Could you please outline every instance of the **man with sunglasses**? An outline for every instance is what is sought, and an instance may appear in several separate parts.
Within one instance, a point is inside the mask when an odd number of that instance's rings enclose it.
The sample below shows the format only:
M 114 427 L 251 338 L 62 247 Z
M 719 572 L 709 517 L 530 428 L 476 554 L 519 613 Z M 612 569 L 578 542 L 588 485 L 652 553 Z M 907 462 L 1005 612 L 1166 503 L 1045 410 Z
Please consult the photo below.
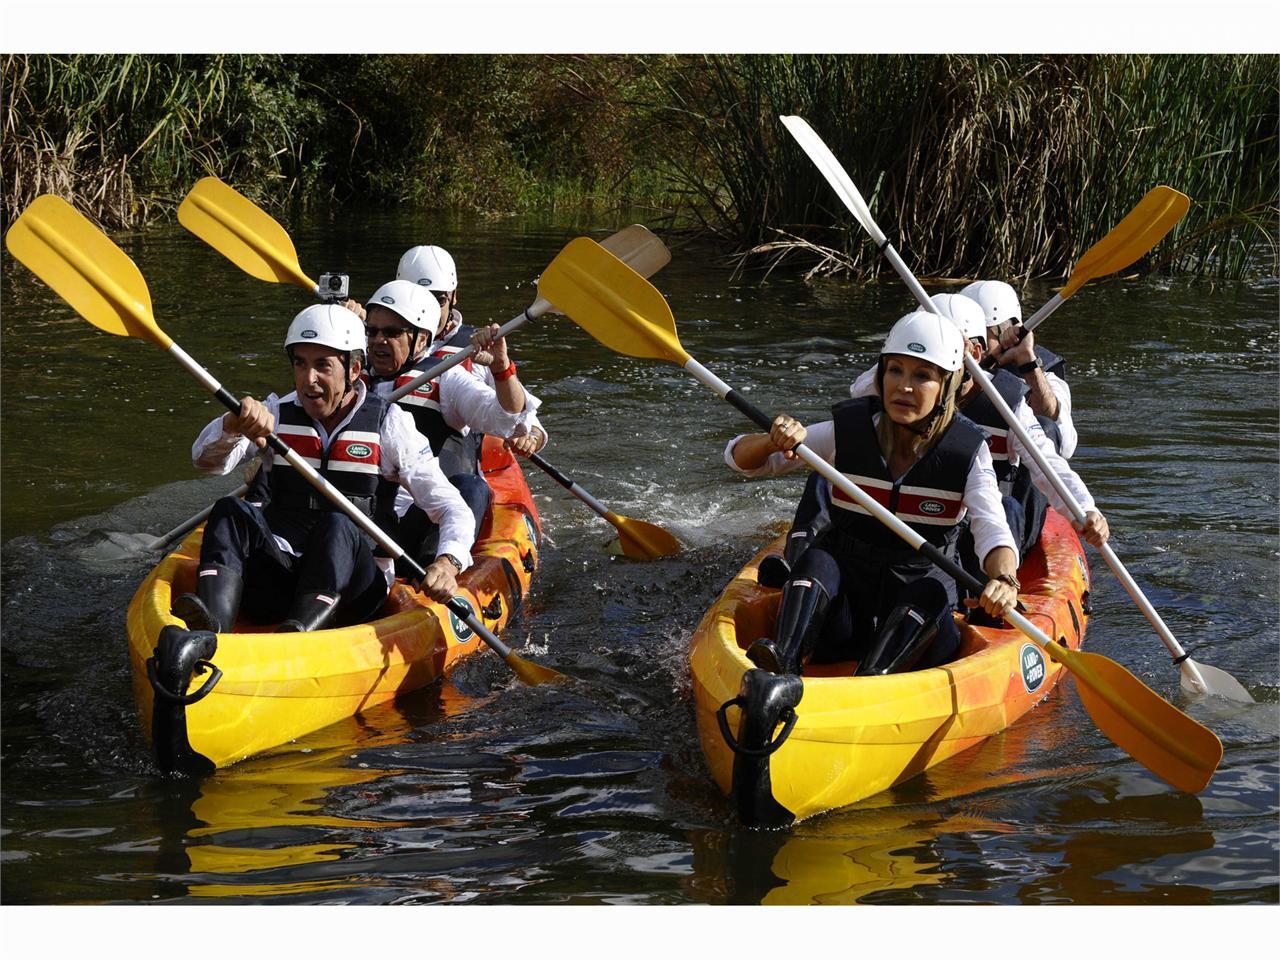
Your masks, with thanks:
M 445 249 L 434 245 L 420 245 L 409 249 L 400 259 L 395 279 L 410 281 L 429 290 L 436 299 L 440 312 L 440 324 L 432 354 L 435 360 L 443 359 L 472 345 L 477 348 L 472 360 L 471 372 L 502 395 L 499 384 L 505 382 L 513 386 L 519 383 L 514 362 L 509 359 L 505 342 L 499 342 L 497 323 L 479 329 L 466 325 L 458 308 L 458 276 L 454 259 Z M 538 452 L 546 443 L 547 435 L 535 413 L 528 418 L 528 432 L 507 439 L 506 446 L 522 455 Z M 482 433 L 474 430 L 471 436 L 478 454 Z
M 504 369 L 497 371 L 492 388 L 478 376 L 470 359 L 457 365 L 397 401 L 410 412 L 419 431 L 426 436 L 445 474 L 472 511 L 478 530 L 491 500 L 491 491 L 480 473 L 478 450 L 470 435 L 474 432 L 516 439 L 530 436 L 539 401 L 520 384 L 505 350 L 505 339 L 489 340 L 486 345 Z M 446 313 L 431 289 L 400 279 L 381 286 L 366 303 L 366 331 L 369 353 L 369 386 L 379 396 L 386 397 L 447 356 L 434 349 Z M 398 539 L 408 552 L 415 555 L 434 553 L 439 528 L 406 497 L 397 496 L 396 511 L 401 517 Z

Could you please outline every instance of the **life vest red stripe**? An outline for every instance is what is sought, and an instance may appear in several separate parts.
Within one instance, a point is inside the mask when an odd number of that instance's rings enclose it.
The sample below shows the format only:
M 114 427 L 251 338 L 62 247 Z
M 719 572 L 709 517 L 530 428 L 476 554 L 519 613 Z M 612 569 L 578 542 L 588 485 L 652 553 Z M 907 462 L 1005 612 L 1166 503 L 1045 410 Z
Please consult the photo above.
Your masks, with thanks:
M 887 510 L 889 508 L 891 489 L 871 486 L 865 486 L 854 481 L 859 488 Z M 833 501 L 837 501 L 841 506 L 859 507 L 857 501 L 840 488 L 833 485 L 831 490 Z

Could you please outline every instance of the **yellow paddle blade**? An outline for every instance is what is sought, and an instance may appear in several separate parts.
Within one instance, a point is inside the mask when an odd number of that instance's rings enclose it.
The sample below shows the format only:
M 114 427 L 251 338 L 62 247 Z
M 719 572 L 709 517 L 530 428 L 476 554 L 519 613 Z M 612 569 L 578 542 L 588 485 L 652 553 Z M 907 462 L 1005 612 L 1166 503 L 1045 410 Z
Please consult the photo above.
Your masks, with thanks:
M 610 512 L 603 517 L 617 529 L 623 554 L 631 559 L 642 560 L 653 560 L 681 553 L 681 546 L 674 536 L 659 526 Z
M 1160 697 L 1122 666 L 1101 655 L 1069 650 L 1057 644 L 1048 644 L 1046 649 L 1050 656 L 1071 671 L 1086 710 L 1102 732 L 1134 758 L 1162 779 L 1181 790 L 1194 793 L 1206 786 L 1222 758 L 1223 748 L 1215 734 Z
M 1160 185 L 1150 190 L 1136 206 L 1101 240 L 1095 244 L 1080 258 L 1065 287 L 1058 294 L 1064 301 L 1091 279 L 1116 272 L 1131 265 L 1148 252 L 1179 222 L 1189 209 L 1190 201 L 1186 195 L 1167 186 Z
M 100 230 L 62 198 L 44 194 L 32 202 L 6 233 L 6 244 L 11 254 L 35 273 L 84 318 L 105 332 L 148 340 L 168 350 L 172 340 L 156 326 L 147 284 L 134 262 Z
M 671 252 L 660 239 L 642 224 L 633 224 L 618 231 L 600 242 L 601 246 L 627 265 L 642 277 L 651 277 L 668 264 L 671 259 Z
M 249 274 L 263 281 L 292 283 L 314 293 L 316 284 L 301 270 L 293 243 L 284 228 L 268 214 L 233 188 L 213 176 L 199 181 L 179 206 L 178 217 L 180 223 Z
M 524 659 L 512 652 L 508 652 L 504 659 L 520 679 L 528 685 L 565 682 L 570 678 L 552 669 Z
M 650 283 L 590 238 L 578 238 L 569 243 L 544 271 L 538 282 L 539 294 L 605 346 L 617 352 L 636 357 L 667 360 L 683 365 L 689 358 L 679 342 L 672 313 L 664 298 Z

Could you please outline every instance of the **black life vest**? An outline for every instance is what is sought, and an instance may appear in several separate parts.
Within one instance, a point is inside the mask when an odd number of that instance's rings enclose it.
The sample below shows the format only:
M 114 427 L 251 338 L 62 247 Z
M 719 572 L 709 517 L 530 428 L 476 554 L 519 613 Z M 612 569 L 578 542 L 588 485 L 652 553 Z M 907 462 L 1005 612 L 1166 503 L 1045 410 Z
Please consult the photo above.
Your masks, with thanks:
M 865 397 L 838 402 L 832 409 L 835 431 L 835 467 L 866 493 L 944 553 L 953 555 L 960 531 L 964 491 L 973 460 L 987 437 L 983 430 L 963 415 L 957 414 L 949 428 L 920 461 L 894 481 L 881 454 L 872 415 L 882 410 L 879 398 Z M 928 565 L 914 550 L 843 491 L 833 485 L 831 518 L 840 535 L 841 547 L 889 564 Z
M 474 430 L 465 435 L 452 427 L 444 417 L 441 406 L 440 381 L 437 377 L 400 398 L 397 402 L 412 415 L 416 428 L 426 437 L 446 476 L 452 476 L 459 473 L 479 473 L 479 443 Z M 451 347 L 456 337 L 436 347 L 422 358 L 408 361 L 393 377 L 370 377 L 368 383 L 380 391 L 395 392 L 443 360 L 470 345 L 470 338 L 468 334 L 462 347 Z M 459 364 L 469 372 L 472 370 L 472 361 L 468 359 Z
M 985 392 L 975 384 L 973 392 L 963 407 L 963 415 L 984 429 L 989 437 L 988 442 L 997 479 L 1004 493 L 1009 491 L 1005 488 L 1011 484 L 1016 465 L 1010 461 L 1009 426 Z M 1005 368 L 999 368 L 990 379 L 1000 396 L 1010 408 L 1014 410 L 1030 390 L 1023 380 Z
M 1067 380 L 1066 363 L 1065 359 L 1036 343 L 1034 349 L 1036 356 L 1041 362 L 1046 373 L 1052 373 L 1065 381 Z M 1022 365 L 1009 362 L 1002 365 L 1000 369 L 1008 371 L 1016 376 L 1016 367 Z
M 327 448 L 323 447 L 315 423 L 296 401 L 296 393 L 280 400 L 276 431 L 280 438 L 350 500 L 363 513 L 384 528 L 394 530 L 394 484 L 385 483 L 381 475 L 381 432 L 390 404 L 370 391 L 350 419 L 330 440 Z M 308 531 L 322 513 L 338 509 L 280 455 L 273 453 L 270 469 L 259 470 L 259 475 L 264 475 L 268 501 L 264 514 L 272 531 L 288 540 L 296 550 L 301 550 Z

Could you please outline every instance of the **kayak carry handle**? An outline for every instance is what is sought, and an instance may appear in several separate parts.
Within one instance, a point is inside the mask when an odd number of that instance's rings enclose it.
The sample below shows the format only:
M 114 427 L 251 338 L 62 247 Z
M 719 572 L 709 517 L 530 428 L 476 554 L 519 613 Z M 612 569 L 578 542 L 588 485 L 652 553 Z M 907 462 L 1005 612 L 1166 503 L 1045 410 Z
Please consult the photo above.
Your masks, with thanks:
M 793 708 L 785 707 L 779 715 L 779 721 L 783 723 L 783 729 L 777 736 L 764 746 L 759 748 L 748 748 L 739 743 L 730 730 L 727 718 L 727 709 L 733 706 L 745 707 L 747 700 L 745 696 L 738 696 L 722 704 L 716 714 L 717 722 L 721 733 L 726 743 L 735 754 L 752 757 L 762 757 L 769 756 L 782 746 L 791 733 L 799 717 Z
M 208 670 L 212 671 L 211 675 L 196 693 L 186 695 L 173 693 L 160 682 L 154 656 L 146 660 L 147 677 L 151 686 L 158 697 L 168 701 L 185 705 L 193 704 L 201 700 L 210 693 L 222 677 L 222 672 L 209 660 L 196 660 L 193 666 L 192 676 L 197 676 Z

